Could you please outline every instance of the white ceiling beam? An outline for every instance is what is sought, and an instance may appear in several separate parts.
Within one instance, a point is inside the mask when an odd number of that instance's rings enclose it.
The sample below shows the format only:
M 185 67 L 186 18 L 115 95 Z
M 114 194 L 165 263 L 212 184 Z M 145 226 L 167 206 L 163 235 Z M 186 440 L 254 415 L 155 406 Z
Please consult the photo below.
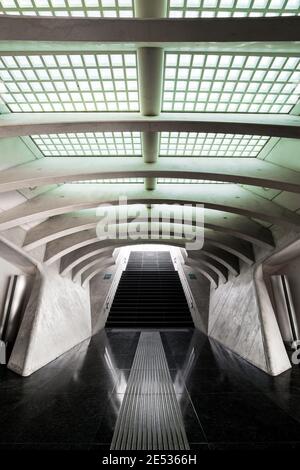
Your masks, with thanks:
M 279 17 L 239 18 L 200 18 L 178 19 L 171 18 L 155 19 L 118 18 L 118 20 L 105 18 L 106 19 L 63 17 L 21 16 L 0 15 L 0 41 L 31 41 L 62 42 L 120 43 L 149 44 L 158 47 L 173 43 L 196 44 L 200 42 L 247 42 L 258 41 L 262 42 L 275 41 L 300 41 L 300 18 L 296 16 Z
M 109 267 L 114 265 L 115 263 L 114 259 L 112 258 L 111 258 L 104 261 L 105 262 L 101 261 L 97 264 L 91 267 L 82 273 L 81 278 L 81 286 L 86 287 L 91 279 L 96 276 L 99 272 L 101 272 Z
M 263 160 L 254 158 L 198 157 L 180 157 L 161 157 L 157 162 L 150 165 L 143 162 L 141 158 L 133 157 L 87 157 L 70 159 L 70 157 L 48 157 L 4 170 L 0 174 L 0 193 L 26 188 L 65 183 L 75 181 L 81 181 L 98 179 L 152 177 L 195 179 L 230 182 L 277 189 L 292 192 L 300 193 L 300 173 Z
M 141 240 L 104 240 L 100 241 L 95 235 L 95 230 L 88 230 L 79 234 L 70 235 L 62 238 L 58 243 L 51 242 L 47 244 L 44 261 L 46 265 L 50 265 L 65 256 L 75 253 L 77 254 L 79 250 L 83 248 L 92 247 L 90 251 L 94 250 L 94 246 L 105 248 L 113 246 L 116 248 L 125 245 L 130 245 L 138 243 L 146 243 L 150 242 L 158 244 L 168 244 L 171 240 L 171 244 L 175 244 L 179 246 L 185 247 L 186 238 L 177 238 L 171 235 L 170 239 L 162 238 L 155 240 L 149 236 L 147 231 L 140 231 L 144 238 Z M 237 275 L 239 271 L 239 265 L 238 258 L 230 253 L 216 247 L 212 246 L 208 243 L 204 243 L 203 249 L 197 251 L 197 258 L 203 259 L 217 267 L 224 277 L 227 277 L 227 269 L 234 275 Z
M 217 261 L 202 254 L 202 256 L 198 257 L 195 261 L 192 257 L 188 257 L 185 261 L 185 265 L 193 267 L 192 268 L 202 267 L 200 268 L 207 270 L 207 268 L 215 273 L 218 277 L 219 281 L 221 281 L 223 284 L 227 282 L 228 278 L 228 271 L 226 267 Z
M 204 213 L 205 229 L 213 232 L 215 239 L 219 234 L 223 239 L 230 235 L 234 240 L 233 246 L 244 255 L 246 263 L 254 260 L 251 243 L 267 248 L 274 246 L 272 235 L 270 230 L 251 220 L 244 216 L 206 209 L 204 209 Z M 56 239 L 67 235 L 96 227 L 99 219 L 94 210 L 88 210 L 52 217 L 30 229 L 27 233 L 23 247 L 27 252 Z M 182 213 L 177 208 L 173 208 L 173 217 L 171 220 L 177 221 L 182 219 Z M 194 214 L 186 221 L 194 225 L 198 225 Z M 138 210 L 143 207 L 131 205 L 130 210 Z M 159 210 L 159 206 L 152 208 L 151 216 Z M 155 222 L 162 220 L 162 216 L 153 218 Z M 115 209 L 106 207 L 107 211 Z M 129 222 L 133 219 L 129 217 Z
M 101 219 L 96 216 L 85 216 L 83 214 L 77 218 L 69 214 L 64 216 L 59 216 L 51 218 L 36 226 L 27 232 L 23 247 L 25 251 L 29 251 L 47 243 L 52 242 L 68 235 L 74 234 L 91 229 L 95 230 L 97 225 Z M 222 226 L 214 225 L 211 229 L 205 218 L 204 239 L 212 244 L 228 251 L 241 259 L 248 264 L 252 264 L 255 260 L 251 243 L 242 239 L 238 235 L 232 236 L 227 233 L 222 231 Z M 191 218 L 190 220 L 184 219 L 185 226 L 196 226 Z M 182 220 L 171 219 L 170 223 L 184 224 Z M 153 223 L 163 222 L 162 219 L 152 219 Z M 147 218 L 141 218 L 138 222 L 148 222 Z M 134 221 L 134 219 L 129 219 L 129 223 Z M 116 224 L 117 229 L 120 224 Z
M 85 230 L 68 235 L 62 237 L 58 239 L 48 242 L 44 261 L 48 264 L 55 262 L 70 251 L 76 250 L 84 246 L 92 244 L 99 240 L 95 228 L 91 229 Z M 236 273 L 239 268 L 238 259 L 245 260 L 246 258 L 248 265 L 250 260 L 245 254 L 244 247 L 240 248 L 241 243 L 237 242 L 237 247 L 234 247 L 234 240 L 230 237 L 222 239 L 222 234 L 214 234 L 212 231 L 206 230 L 202 232 L 200 228 L 198 231 L 198 237 L 203 232 L 204 250 L 207 249 L 216 256 L 226 258 L 231 264 Z M 182 228 L 182 224 L 160 222 L 162 223 L 156 223 L 157 230 L 154 233 L 174 233 L 179 232 L 178 228 Z M 190 238 L 194 237 L 195 228 L 186 223 L 184 226 L 185 237 Z M 139 229 L 143 233 L 148 235 L 148 222 L 138 222 Z M 124 229 L 124 225 L 117 224 L 116 229 Z M 116 239 L 116 243 L 124 244 L 124 240 Z M 132 223 L 129 228 L 133 229 L 136 224 Z M 150 231 L 153 235 L 153 223 Z M 160 237 L 162 240 L 167 237 Z M 106 243 L 108 240 L 102 240 Z
M 118 239 L 109 240 L 111 239 L 100 240 L 95 229 L 89 229 L 91 230 L 86 230 L 62 237 L 60 239 L 47 243 L 44 259 L 44 262 L 49 265 L 57 261 L 61 258 L 69 253 L 85 246 L 93 244 L 99 241 L 103 243 L 103 247 L 111 244 L 111 242 L 120 243 L 122 245 L 128 242 Z M 205 238 L 201 252 L 211 257 L 224 264 L 233 274 L 237 274 L 239 270 L 239 266 L 238 257 L 225 249 L 216 246 Z M 139 223 L 140 230 L 144 243 L 148 243 L 148 239 L 153 240 L 153 233 L 157 234 L 158 238 L 154 240 L 158 243 L 162 240 L 166 240 L 166 236 L 161 236 L 161 230 L 165 229 L 170 230 L 171 239 L 176 238 L 175 229 L 176 231 L 176 224 L 165 224 L 167 223 L 159 224 L 162 229 L 160 228 L 154 231 L 154 233 L 151 227 L 151 233 L 148 232 L 148 223 Z M 182 244 L 189 242 L 194 235 L 192 227 L 188 226 L 186 227 L 185 237 L 178 237 Z M 129 242 L 134 242 L 137 240 L 128 239 Z
M 192 185 L 169 184 L 161 185 L 154 191 L 146 191 L 137 184 L 125 185 L 120 184 L 104 185 L 99 192 L 99 184 L 73 184 L 67 184 L 45 193 L 0 214 L 0 231 L 8 229 L 29 222 L 73 211 L 97 207 L 101 204 L 119 204 L 123 194 L 130 203 L 154 204 L 169 203 L 201 204 L 210 209 L 219 210 L 242 215 L 268 221 L 279 225 L 288 224 L 300 226 L 300 215 L 282 207 L 235 184 L 228 184 Z
M 100 255 L 108 250 L 113 250 L 122 246 L 141 244 L 139 240 L 135 241 L 127 240 L 123 244 L 118 240 L 109 240 L 104 242 L 97 241 L 97 242 L 75 250 L 62 257 L 60 263 L 60 274 L 65 275 L 68 273 L 82 262 L 87 261 L 94 255 Z M 228 274 L 227 269 L 215 260 L 207 258 L 206 260 L 197 260 L 197 264 L 206 274 L 210 281 L 216 286 L 218 285 L 219 277 L 224 282 L 226 282 Z M 178 246 L 184 248 L 184 244 L 182 240 L 177 240 L 171 239 L 169 240 L 160 240 L 159 244 L 174 246 Z M 158 244 L 150 239 L 146 244 Z
M 162 113 L 156 117 L 142 116 L 137 113 L 66 113 L 17 113 L 0 115 L 0 137 L 9 137 L 39 134 L 51 134 L 55 133 L 120 131 L 139 132 L 214 132 L 259 135 L 277 137 L 300 138 L 300 117 L 289 115 L 257 114 L 227 113 Z

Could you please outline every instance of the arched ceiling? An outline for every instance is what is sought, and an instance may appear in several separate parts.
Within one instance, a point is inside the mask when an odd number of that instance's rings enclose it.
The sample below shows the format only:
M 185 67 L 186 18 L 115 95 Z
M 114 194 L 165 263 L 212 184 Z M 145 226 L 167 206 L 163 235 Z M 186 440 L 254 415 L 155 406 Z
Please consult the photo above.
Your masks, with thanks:
M 300 231 L 300 102 L 300 2 L 248 6 L 240 1 L 230 6 L 206 7 L 204 2 L 186 2 L 137 0 L 101 2 L 97 8 L 83 2 L 81 7 L 50 6 L 48 10 L 33 2 L 24 7 L 16 0 L 8 2 L 3 0 L 0 7 L 0 173 L 0 234 L 6 235 L 21 226 L 27 231 L 22 249 L 28 253 L 45 246 L 44 262 L 59 261 L 62 274 L 72 271 L 73 277 L 88 281 L 104 263 L 112 261 L 112 251 L 127 240 L 98 241 L 95 229 L 99 221 L 98 206 L 118 205 L 120 196 L 126 196 L 129 207 L 145 206 L 155 222 L 162 220 L 156 209 L 163 204 L 181 204 L 204 205 L 205 242 L 202 252 L 190 252 L 187 261 L 200 269 L 214 285 L 226 281 L 229 272 L 237 275 L 240 263 L 254 262 L 254 246 L 269 249 L 274 246 L 273 231 L 277 226 L 282 231 Z M 199 225 L 194 213 L 184 222 L 191 228 Z M 175 209 L 172 230 L 180 222 L 179 209 Z M 172 237 L 167 242 L 183 247 L 185 241 Z M 151 241 L 144 226 L 144 241 Z

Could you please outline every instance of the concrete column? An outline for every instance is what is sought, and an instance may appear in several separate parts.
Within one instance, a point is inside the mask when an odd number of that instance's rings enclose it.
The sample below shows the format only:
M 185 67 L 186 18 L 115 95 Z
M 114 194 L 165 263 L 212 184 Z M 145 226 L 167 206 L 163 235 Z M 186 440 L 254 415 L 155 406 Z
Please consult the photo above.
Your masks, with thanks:
M 162 92 L 163 80 L 163 73 L 164 53 L 162 48 L 148 47 L 142 47 L 137 50 L 139 81 L 139 90 L 141 113 L 144 116 L 158 116 L 161 111 Z
M 156 178 L 154 177 L 146 177 L 145 180 L 145 189 L 148 190 L 154 190 L 156 187 Z
M 134 0 L 135 16 L 138 18 L 161 18 L 166 17 L 167 11 L 167 0 Z
M 142 137 L 142 148 L 144 160 L 145 163 L 154 163 L 158 160 L 157 159 L 159 152 L 160 139 L 159 138 L 159 133 L 155 132 L 143 132 Z
M 162 48 L 150 47 L 143 47 L 138 49 L 137 54 L 138 62 L 139 84 L 139 90 L 141 113 L 144 116 L 158 116 L 161 110 L 163 79 L 164 52 Z M 135 8 L 135 16 L 138 18 L 161 18 L 166 17 L 167 11 L 167 0 L 135 0 L 134 4 Z M 142 133 L 142 144 L 144 163 L 156 163 L 159 153 L 159 133 L 147 132 Z M 154 190 L 156 186 L 156 179 L 152 177 L 145 177 L 145 189 L 150 190 Z

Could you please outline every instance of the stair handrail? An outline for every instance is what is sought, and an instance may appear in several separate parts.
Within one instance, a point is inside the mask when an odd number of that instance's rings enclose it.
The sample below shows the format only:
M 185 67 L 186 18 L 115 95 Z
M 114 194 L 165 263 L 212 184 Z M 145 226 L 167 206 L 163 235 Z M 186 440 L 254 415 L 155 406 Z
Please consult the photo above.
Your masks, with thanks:
M 187 280 L 183 269 L 182 264 L 177 262 L 177 258 L 175 256 L 173 259 L 174 264 L 176 264 L 177 270 L 179 274 L 179 276 L 181 280 L 182 286 L 186 296 L 188 303 L 190 303 L 190 306 L 193 310 L 194 308 L 194 300 L 192 292 Z
M 106 299 L 105 304 L 105 310 L 109 310 L 111 306 L 113 300 L 121 277 L 123 272 L 126 267 L 127 261 L 128 261 L 128 257 L 124 256 L 124 257 L 120 262 L 119 266 L 117 266 L 117 270 L 115 274 Z

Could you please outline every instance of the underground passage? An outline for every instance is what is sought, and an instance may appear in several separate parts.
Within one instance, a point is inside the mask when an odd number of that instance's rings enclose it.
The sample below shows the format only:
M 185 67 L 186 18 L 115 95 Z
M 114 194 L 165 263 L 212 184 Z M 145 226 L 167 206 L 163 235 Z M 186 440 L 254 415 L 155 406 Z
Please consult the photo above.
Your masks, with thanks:
M 225 451 L 297 451 L 300 447 L 300 77 L 300 0 L 0 0 L 0 452 L 16 455 L 60 452 L 105 455 L 104 464 L 126 464 L 118 456 L 135 457 L 149 451 L 150 464 L 168 464 L 153 455 L 177 456 L 177 463 L 193 464 L 193 457 Z

